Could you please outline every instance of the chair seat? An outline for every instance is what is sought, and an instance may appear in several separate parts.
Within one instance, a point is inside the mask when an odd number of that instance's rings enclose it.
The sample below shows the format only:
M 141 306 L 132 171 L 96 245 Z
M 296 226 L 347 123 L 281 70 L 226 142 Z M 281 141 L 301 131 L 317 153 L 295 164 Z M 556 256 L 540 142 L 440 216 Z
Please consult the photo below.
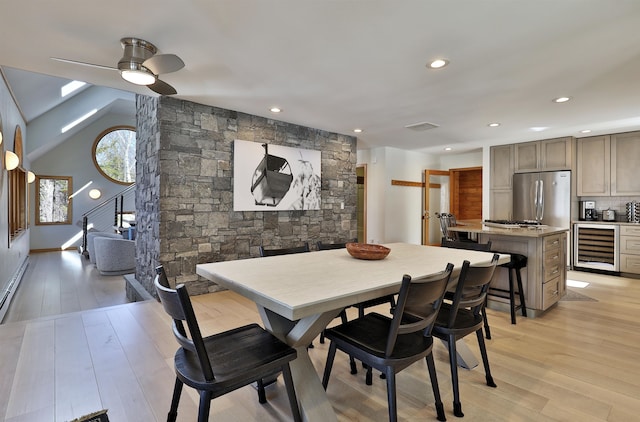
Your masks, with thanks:
M 523 268 L 527 266 L 527 256 L 520 254 L 509 252 L 508 253 L 510 254 L 511 258 L 509 262 L 499 265 L 500 266 L 506 268 L 510 268 L 519 269 Z
M 251 324 L 208 337 L 204 339 L 215 378 L 211 383 L 205 380 L 196 354 L 182 347 L 175 354 L 174 361 L 177 376 L 187 385 L 199 390 L 208 390 L 213 392 L 214 397 L 221 395 L 246 385 L 264 376 L 279 372 L 285 363 L 294 359 L 298 355 L 296 351 L 256 324 Z
M 452 334 L 456 336 L 465 336 L 476 331 L 483 326 L 483 319 L 482 315 L 475 315 L 471 310 L 463 309 L 459 309 L 453 327 L 447 327 L 450 315 L 451 307 L 449 303 L 443 303 L 437 318 L 436 323 L 433 328 L 433 335 L 437 337 L 440 334 L 448 335 Z
M 335 342 L 348 353 L 353 355 L 358 359 L 362 350 L 367 354 L 375 356 L 380 364 L 394 360 L 400 360 L 410 357 L 412 361 L 416 361 L 416 355 L 426 356 L 430 351 L 433 341 L 430 336 L 426 337 L 420 333 L 414 333 L 399 335 L 391 356 L 385 358 L 385 349 L 388 339 L 388 334 L 392 319 L 386 316 L 373 312 L 362 317 L 326 330 L 326 337 Z M 349 344 L 355 344 L 352 349 Z

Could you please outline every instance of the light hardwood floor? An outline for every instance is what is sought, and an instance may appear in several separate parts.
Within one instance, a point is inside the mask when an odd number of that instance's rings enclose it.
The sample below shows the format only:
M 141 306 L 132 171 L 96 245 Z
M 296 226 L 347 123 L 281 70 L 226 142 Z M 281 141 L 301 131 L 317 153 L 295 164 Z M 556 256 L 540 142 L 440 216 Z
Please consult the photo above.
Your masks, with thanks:
M 482 368 L 460 371 L 461 398 L 466 421 L 634 421 L 640 413 L 640 323 L 640 280 L 571 271 L 568 278 L 590 282 L 580 293 L 598 301 L 561 301 L 555 308 L 535 319 L 519 318 L 517 325 L 510 325 L 508 313 L 488 310 L 493 337 L 487 344 L 493 376 L 498 388 L 486 387 Z M 41 317 L 0 325 L 0 419 L 7 421 L 65 421 L 106 407 L 111 421 L 166 421 L 174 378 L 171 358 L 177 346 L 170 329 L 170 322 L 157 302 L 149 301 Z M 374 386 L 365 386 L 363 373 L 350 376 L 346 356 L 337 355 L 327 392 L 341 421 L 387 421 L 385 383 L 374 376 Z M 259 405 L 254 388 L 243 388 L 213 402 L 210 421 L 277 421 L 290 419 L 282 380 L 268 388 L 268 405 Z M 205 335 L 260 319 L 253 304 L 231 291 L 193 297 L 195 309 Z M 436 420 L 425 363 L 421 362 L 400 373 L 397 380 L 399 420 Z M 451 385 L 446 347 L 438 342 L 434 347 L 439 381 L 448 420 L 453 422 Z M 197 397 L 192 390 L 185 388 L 179 412 L 179 421 L 196 420 Z M 327 347 L 316 340 L 310 353 L 319 373 L 324 369 Z M 87 276 L 85 265 L 70 265 L 64 272 L 66 281 L 79 280 Z M 36 268 L 57 260 L 33 260 L 31 271 L 49 273 L 59 270 Z M 478 352 L 474 336 L 466 340 L 472 351 Z M 53 265 L 64 265 L 68 257 Z

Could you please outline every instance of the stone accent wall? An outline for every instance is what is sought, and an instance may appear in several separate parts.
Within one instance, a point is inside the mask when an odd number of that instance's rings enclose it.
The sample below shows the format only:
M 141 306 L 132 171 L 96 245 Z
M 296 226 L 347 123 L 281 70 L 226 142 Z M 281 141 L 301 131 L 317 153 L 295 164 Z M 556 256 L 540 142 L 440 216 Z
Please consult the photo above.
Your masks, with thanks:
M 314 249 L 317 241 L 343 241 L 357 237 L 356 137 L 337 134 L 252 115 L 165 97 L 153 98 L 138 96 L 138 163 L 136 211 L 138 215 L 137 249 L 139 256 L 136 278 L 153 294 L 154 267 L 160 263 L 164 266 L 170 281 L 187 285 L 191 294 L 200 294 L 218 290 L 217 285 L 196 275 L 195 264 L 259 257 L 259 246 L 279 247 L 296 246 L 308 241 Z M 265 211 L 233 212 L 233 143 L 235 139 L 318 150 L 322 152 L 322 210 L 312 211 Z

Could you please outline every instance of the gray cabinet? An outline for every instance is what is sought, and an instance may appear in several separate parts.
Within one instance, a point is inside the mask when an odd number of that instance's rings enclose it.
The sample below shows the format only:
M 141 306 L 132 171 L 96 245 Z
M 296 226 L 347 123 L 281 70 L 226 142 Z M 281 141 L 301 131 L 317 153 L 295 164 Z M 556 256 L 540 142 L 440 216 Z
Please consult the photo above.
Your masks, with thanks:
M 610 155 L 611 151 L 610 146 L 610 136 L 606 135 L 576 139 L 577 151 L 577 169 L 576 179 L 578 196 L 610 196 Z
M 492 241 L 492 249 L 508 253 L 519 253 L 528 256 L 527 266 L 522 269 L 523 286 L 525 294 L 528 316 L 534 317 L 556 304 L 565 293 L 566 289 L 566 233 L 556 233 L 543 236 L 519 236 L 517 232 L 499 233 L 486 232 L 478 234 L 479 242 L 484 243 Z M 491 286 L 497 288 L 508 289 L 508 271 L 503 268 L 497 268 Z M 506 301 L 499 297 L 489 296 L 489 305 L 495 309 L 502 309 Z
M 640 132 L 630 132 L 626 133 L 582 138 L 577 139 L 577 196 L 633 196 L 640 195 L 640 177 L 638 177 L 638 164 L 640 157 Z
M 495 146 L 490 148 L 490 219 L 510 219 L 512 210 L 512 178 L 514 171 L 514 144 Z
M 542 170 L 570 170 L 572 166 L 572 137 L 559 138 L 515 144 L 515 161 L 514 168 L 515 172 L 524 172 Z
M 612 196 L 635 196 L 640 195 L 640 179 L 639 174 L 640 152 L 640 132 L 628 132 L 630 133 L 615 134 L 610 136 L 611 157 L 610 190 Z
M 633 225 L 622 225 L 620 229 L 620 271 L 624 273 L 640 274 L 640 227 Z

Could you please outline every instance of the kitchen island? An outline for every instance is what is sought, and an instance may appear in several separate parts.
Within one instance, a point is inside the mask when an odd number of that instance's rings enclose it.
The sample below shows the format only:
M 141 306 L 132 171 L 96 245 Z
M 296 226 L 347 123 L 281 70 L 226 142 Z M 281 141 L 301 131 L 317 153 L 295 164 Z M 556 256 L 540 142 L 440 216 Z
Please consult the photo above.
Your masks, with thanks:
M 473 233 L 481 244 L 491 240 L 493 250 L 506 253 L 517 253 L 527 256 L 528 260 L 527 267 L 521 270 L 528 317 L 535 317 L 555 305 L 566 292 L 566 267 L 567 229 L 547 226 L 535 226 L 507 228 L 503 227 L 488 227 L 478 220 L 467 221 L 458 221 L 458 226 L 449 228 L 450 231 Z M 508 290 L 508 271 L 504 268 L 497 268 L 491 287 Z M 490 295 L 488 306 L 493 309 L 509 310 L 508 300 L 500 297 Z

